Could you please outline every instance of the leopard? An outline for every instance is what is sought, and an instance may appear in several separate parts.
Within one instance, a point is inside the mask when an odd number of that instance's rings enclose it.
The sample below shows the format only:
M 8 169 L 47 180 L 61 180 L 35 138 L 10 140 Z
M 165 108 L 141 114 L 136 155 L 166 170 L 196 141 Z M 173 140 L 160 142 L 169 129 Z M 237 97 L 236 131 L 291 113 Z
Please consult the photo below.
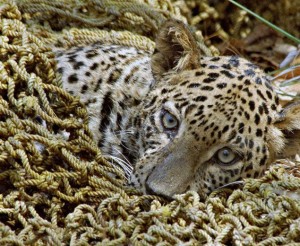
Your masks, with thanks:
M 89 125 L 96 143 L 106 158 L 111 160 L 117 168 L 121 168 L 128 179 L 128 185 L 134 187 L 142 193 L 171 199 L 176 195 L 191 191 L 195 191 L 204 198 L 213 191 L 244 179 L 260 177 L 275 159 L 289 157 L 299 152 L 298 132 L 300 128 L 300 104 L 296 102 L 286 106 L 282 106 L 269 76 L 255 64 L 239 56 L 202 56 L 195 34 L 188 26 L 179 20 L 172 19 L 166 21 L 159 29 L 156 37 L 154 53 L 133 47 L 113 44 L 97 43 L 56 51 L 57 69 L 63 82 L 63 88 L 69 93 L 80 98 L 81 102 L 86 106 L 89 114 Z

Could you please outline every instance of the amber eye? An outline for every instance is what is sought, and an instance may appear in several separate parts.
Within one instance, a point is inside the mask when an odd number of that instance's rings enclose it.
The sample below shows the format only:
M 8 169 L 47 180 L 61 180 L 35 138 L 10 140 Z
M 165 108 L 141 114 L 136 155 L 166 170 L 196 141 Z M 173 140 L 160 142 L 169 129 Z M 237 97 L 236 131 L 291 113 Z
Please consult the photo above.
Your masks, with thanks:
M 163 127 L 168 130 L 173 130 L 177 128 L 178 128 L 179 124 L 179 122 L 177 118 L 173 115 L 170 113 L 166 111 L 166 112 L 162 114 L 162 118 L 161 119 Z
M 237 154 L 230 149 L 225 147 L 226 148 L 223 148 L 217 151 L 216 155 L 216 159 L 217 157 L 219 163 L 222 164 L 232 164 L 233 161 L 237 158 Z

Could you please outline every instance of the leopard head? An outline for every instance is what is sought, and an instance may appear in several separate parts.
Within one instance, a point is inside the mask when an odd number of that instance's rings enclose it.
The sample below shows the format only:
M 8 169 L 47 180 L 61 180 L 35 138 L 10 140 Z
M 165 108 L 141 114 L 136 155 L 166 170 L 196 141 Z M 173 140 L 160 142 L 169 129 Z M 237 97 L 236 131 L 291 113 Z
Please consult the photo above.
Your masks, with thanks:
M 159 32 L 156 42 L 156 50 L 152 56 L 152 71 L 156 84 L 142 104 L 141 109 L 137 116 L 140 122 L 139 138 L 137 142 L 139 149 L 139 158 L 136 163 L 131 178 L 131 183 L 146 194 L 156 194 L 169 198 L 176 194 L 184 193 L 189 190 L 197 191 L 202 197 L 214 190 L 225 185 L 244 178 L 259 177 L 273 160 L 284 153 L 291 155 L 300 149 L 296 136 L 291 133 L 300 129 L 300 104 L 294 104 L 284 108 L 280 106 L 278 97 L 273 89 L 267 76 L 253 64 L 240 57 L 201 57 L 197 42 L 192 33 L 182 22 L 172 20 L 165 23 Z

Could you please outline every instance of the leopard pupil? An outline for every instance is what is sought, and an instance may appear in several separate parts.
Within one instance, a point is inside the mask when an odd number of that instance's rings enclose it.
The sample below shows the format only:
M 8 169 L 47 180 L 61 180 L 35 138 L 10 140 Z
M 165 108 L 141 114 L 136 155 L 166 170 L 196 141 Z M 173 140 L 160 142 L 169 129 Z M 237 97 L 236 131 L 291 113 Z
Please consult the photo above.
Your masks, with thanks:
M 172 117 L 168 116 L 168 120 L 169 124 L 173 125 L 173 124 L 175 121 Z
M 223 155 L 226 157 L 228 157 L 230 154 L 228 150 L 226 149 L 224 150 L 223 151 Z

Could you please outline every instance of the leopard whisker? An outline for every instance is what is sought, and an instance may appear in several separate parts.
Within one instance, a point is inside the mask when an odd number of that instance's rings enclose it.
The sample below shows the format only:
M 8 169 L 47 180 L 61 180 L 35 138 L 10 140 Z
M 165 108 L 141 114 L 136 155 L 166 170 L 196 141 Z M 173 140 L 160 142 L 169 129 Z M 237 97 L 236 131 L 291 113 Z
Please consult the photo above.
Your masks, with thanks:
M 118 157 L 110 155 L 104 157 L 113 161 L 124 171 L 126 179 L 128 179 L 133 170 L 129 163 L 126 163 L 128 162 Z
M 245 182 L 241 180 L 236 181 L 232 182 L 231 182 L 222 186 L 221 186 L 214 190 L 219 190 L 226 187 L 233 185 L 243 185 Z

